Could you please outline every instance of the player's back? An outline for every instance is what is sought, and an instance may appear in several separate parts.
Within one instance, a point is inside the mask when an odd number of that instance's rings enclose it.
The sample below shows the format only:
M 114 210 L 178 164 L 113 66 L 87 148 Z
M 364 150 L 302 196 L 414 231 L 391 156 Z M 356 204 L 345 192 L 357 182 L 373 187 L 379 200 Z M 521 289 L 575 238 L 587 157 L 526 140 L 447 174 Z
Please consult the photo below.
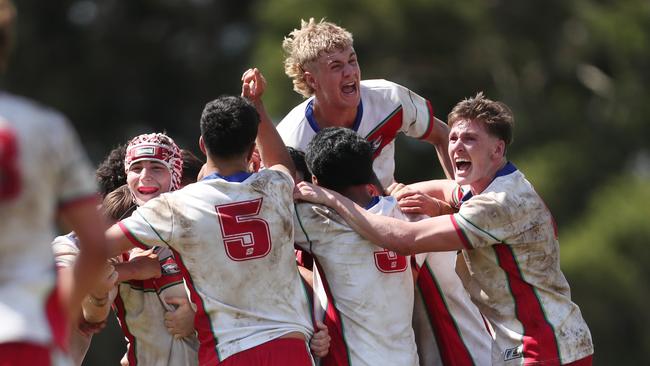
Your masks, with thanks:
M 314 280 L 314 290 L 318 296 L 317 312 L 326 311 L 324 322 L 329 326 L 332 339 L 329 354 L 324 360 L 324 365 L 390 365 L 417 365 L 418 361 L 413 330 L 411 325 L 413 304 L 413 281 L 409 258 L 384 249 L 373 244 L 354 231 L 336 212 L 324 206 L 308 203 L 298 203 L 296 210 L 296 244 L 313 255 L 315 261 Z M 381 197 L 368 211 L 374 214 L 405 219 L 393 197 Z
M 219 176 L 211 177 L 149 202 L 123 223 L 129 231 L 136 227 L 128 220 L 138 220 L 138 216 L 147 218 L 152 227 L 164 226 L 169 229 L 156 232 L 177 254 L 177 261 L 184 272 L 192 300 L 197 306 L 197 328 L 202 350 L 213 353 L 216 347 L 218 354 L 207 355 L 199 350 L 201 360 L 219 358 L 219 360 L 292 332 L 301 332 L 308 338 L 312 331 L 306 294 L 298 274 L 293 247 L 293 181 L 288 175 L 274 170 L 264 170 L 258 173 L 227 177 L 228 181 Z M 132 233 L 136 238 L 141 235 L 136 229 Z
M 80 147 L 76 136 L 62 115 L 25 99 L 5 93 L 0 93 L 0 233 L 0 304 L 0 317 L 3 325 L 0 329 L 0 342 L 16 339 L 30 339 L 40 342 L 49 341 L 49 327 L 42 308 L 45 300 L 53 291 L 55 279 L 53 254 L 50 243 L 55 234 L 54 220 L 57 210 L 63 205 L 72 204 L 78 200 L 94 197 L 95 185 L 90 165 Z

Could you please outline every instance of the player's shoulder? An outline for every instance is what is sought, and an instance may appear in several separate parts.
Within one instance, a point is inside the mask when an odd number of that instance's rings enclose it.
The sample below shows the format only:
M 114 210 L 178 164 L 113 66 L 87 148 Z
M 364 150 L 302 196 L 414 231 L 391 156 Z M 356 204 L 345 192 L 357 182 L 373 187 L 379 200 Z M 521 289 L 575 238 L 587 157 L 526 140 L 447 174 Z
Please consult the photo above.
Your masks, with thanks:
M 0 92 L 0 115 L 9 120 L 21 125 L 40 124 L 48 128 L 48 133 L 43 136 L 63 130 L 67 130 L 68 122 L 64 115 L 58 111 L 28 98 L 4 92 Z
M 277 126 L 277 130 L 282 134 L 283 133 L 289 134 L 300 127 L 303 123 L 308 123 L 305 113 L 308 105 L 313 99 L 313 97 L 310 97 L 299 104 L 292 109 L 280 122 Z

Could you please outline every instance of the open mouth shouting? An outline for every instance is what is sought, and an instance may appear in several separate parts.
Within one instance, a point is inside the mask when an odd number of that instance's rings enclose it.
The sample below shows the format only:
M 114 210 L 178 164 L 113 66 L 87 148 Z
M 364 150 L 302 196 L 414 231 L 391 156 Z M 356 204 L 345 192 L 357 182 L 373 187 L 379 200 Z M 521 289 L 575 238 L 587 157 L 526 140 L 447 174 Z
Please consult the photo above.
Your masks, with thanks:
M 456 173 L 458 175 L 466 175 L 471 167 L 472 165 L 471 161 L 467 159 L 463 158 L 456 158 L 454 161 Z
M 356 82 L 355 81 L 351 81 L 342 85 L 341 91 L 344 95 L 349 96 L 355 96 L 358 90 L 358 86 Z

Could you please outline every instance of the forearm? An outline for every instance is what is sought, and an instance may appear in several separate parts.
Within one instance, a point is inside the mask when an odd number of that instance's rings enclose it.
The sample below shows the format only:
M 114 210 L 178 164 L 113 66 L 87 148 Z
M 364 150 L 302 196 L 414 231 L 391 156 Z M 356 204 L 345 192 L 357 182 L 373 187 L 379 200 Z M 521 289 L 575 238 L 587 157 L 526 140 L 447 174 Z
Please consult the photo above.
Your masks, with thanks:
M 289 170 L 291 175 L 295 178 L 295 167 L 286 147 L 279 134 L 269 117 L 261 100 L 254 103 L 260 115 L 261 120 L 258 128 L 257 145 L 263 165 L 267 167 L 271 167 L 275 165 L 283 165 Z
M 408 227 L 409 223 L 389 217 L 371 214 L 361 207 L 357 205 L 352 201 L 336 192 L 328 191 L 330 198 L 328 205 L 335 209 L 357 233 L 378 246 L 403 254 L 410 254 L 414 240 L 414 236 L 409 233 Z
M 434 117 L 434 124 L 432 132 L 427 141 L 433 144 L 440 163 L 445 175 L 449 179 L 454 179 L 453 167 L 448 151 L 448 145 L 449 127 L 442 121 Z
M 441 179 L 437 180 L 424 181 L 410 184 L 409 183 L 408 187 L 415 191 L 417 191 L 450 204 L 452 203 L 452 195 L 454 188 L 458 185 L 455 181 L 447 179 Z
M 82 303 L 82 312 L 85 320 L 90 323 L 98 323 L 105 320 L 110 312 L 111 306 L 117 294 L 117 288 L 115 288 L 99 297 L 95 294 L 88 294 Z

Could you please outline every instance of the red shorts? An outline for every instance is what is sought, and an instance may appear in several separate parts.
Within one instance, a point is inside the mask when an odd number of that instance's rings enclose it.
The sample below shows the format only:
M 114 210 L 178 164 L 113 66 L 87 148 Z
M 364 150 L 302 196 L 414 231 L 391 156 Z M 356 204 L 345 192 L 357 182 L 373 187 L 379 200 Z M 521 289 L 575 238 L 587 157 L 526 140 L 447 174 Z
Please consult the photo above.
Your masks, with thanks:
M 586 357 L 564 365 L 565 366 L 592 366 L 593 355 L 591 355 Z
M 0 344 L 0 366 L 15 366 L 28 365 L 51 366 L 51 361 L 50 351 L 47 347 L 30 343 L 14 342 L 16 343 L 4 343 Z
M 261 366 L 311 366 L 313 363 L 307 344 L 304 340 L 293 338 L 280 338 L 262 344 L 252 348 L 235 354 L 222 361 L 219 365 L 228 366 L 248 366 L 252 365 Z

